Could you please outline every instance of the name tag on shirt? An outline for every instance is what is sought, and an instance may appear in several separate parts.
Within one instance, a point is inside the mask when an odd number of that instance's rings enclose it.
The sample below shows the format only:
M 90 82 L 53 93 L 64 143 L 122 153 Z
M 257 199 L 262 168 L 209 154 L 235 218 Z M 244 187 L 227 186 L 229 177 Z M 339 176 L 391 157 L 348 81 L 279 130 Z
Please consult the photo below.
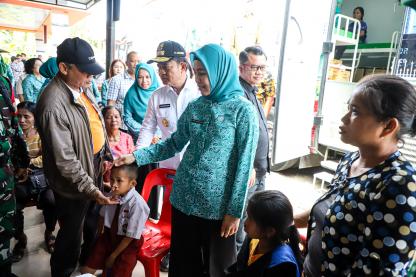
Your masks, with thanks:
M 192 124 L 193 123 L 200 124 L 204 124 L 204 121 L 195 119 L 191 119 Z
M 160 106 L 159 104 L 159 109 L 166 108 L 168 108 L 172 105 L 168 104 L 161 104 Z

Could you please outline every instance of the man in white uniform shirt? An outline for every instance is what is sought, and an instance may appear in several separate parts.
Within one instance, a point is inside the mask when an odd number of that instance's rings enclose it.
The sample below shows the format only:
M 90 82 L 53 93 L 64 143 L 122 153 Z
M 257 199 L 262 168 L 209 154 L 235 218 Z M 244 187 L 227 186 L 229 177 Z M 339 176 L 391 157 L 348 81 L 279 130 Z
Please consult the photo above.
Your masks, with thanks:
M 149 100 L 146 114 L 142 124 L 136 146 L 140 148 L 149 146 L 159 127 L 162 134 L 162 139 L 168 138 L 176 129 L 177 121 L 186 108 L 188 103 L 201 96 L 200 92 L 195 82 L 192 78 L 186 74 L 188 69 L 193 76 L 191 67 L 186 58 L 186 54 L 185 50 L 179 43 L 172 41 L 166 41 L 159 44 L 157 51 L 157 57 L 147 62 L 150 63 L 157 62 L 158 72 L 164 86 L 156 90 L 152 95 Z M 159 163 L 159 166 L 163 168 L 176 169 L 178 166 L 185 150 L 174 157 Z
M 142 124 L 136 146 L 139 148 L 147 147 L 151 144 L 158 128 L 161 129 L 162 139 L 166 139 L 176 131 L 177 122 L 189 103 L 195 99 L 201 96 L 200 92 L 195 82 L 192 78 L 193 74 L 192 69 L 187 59 L 185 50 L 179 43 L 172 41 L 165 41 L 160 43 L 157 49 L 157 57 L 148 61 L 148 63 L 156 62 L 158 67 L 158 72 L 164 86 L 156 90 L 152 95 L 149 100 L 146 114 Z M 170 159 L 159 162 L 159 167 L 173 169 L 177 169 L 184 153 L 185 149 L 183 151 Z M 169 254 L 161 261 L 161 270 L 167 272 L 168 268 Z M 187 75 L 187 69 L 190 73 L 190 76 Z

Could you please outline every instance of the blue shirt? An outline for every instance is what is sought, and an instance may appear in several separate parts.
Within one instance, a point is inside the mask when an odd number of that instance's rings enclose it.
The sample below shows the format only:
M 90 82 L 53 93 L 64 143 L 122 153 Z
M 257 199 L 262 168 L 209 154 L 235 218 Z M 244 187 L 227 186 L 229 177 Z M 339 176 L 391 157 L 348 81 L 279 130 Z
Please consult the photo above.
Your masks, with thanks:
M 186 214 L 201 217 L 206 219 L 221 220 L 227 214 L 237 218 L 241 218 L 244 207 L 249 177 L 252 169 L 257 145 L 259 128 L 257 114 L 252 104 L 242 96 L 234 96 L 224 101 L 216 103 L 201 97 L 190 103 L 178 121 L 177 130 L 169 138 L 149 147 L 140 149 L 133 153 L 138 164 L 142 165 L 169 158 L 180 152 L 189 141 L 189 145 L 177 170 L 170 200 L 175 208 Z
M 367 26 L 366 22 L 362 21 L 360 21 L 360 25 L 361 25 L 360 31 L 364 31 L 364 35 L 363 36 L 359 35 L 359 43 L 366 43 L 367 31 Z M 353 32 L 354 28 L 354 24 L 352 21 L 349 25 L 348 30 L 349 32 Z
M 23 94 L 25 101 L 30 101 L 34 103 L 36 103 L 40 92 L 43 87 L 44 81 L 45 83 L 45 79 L 42 75 L 39 79 L 35 77 L 36 76 L 32 74 L 28 74 L 22 83 L 23 93 Z

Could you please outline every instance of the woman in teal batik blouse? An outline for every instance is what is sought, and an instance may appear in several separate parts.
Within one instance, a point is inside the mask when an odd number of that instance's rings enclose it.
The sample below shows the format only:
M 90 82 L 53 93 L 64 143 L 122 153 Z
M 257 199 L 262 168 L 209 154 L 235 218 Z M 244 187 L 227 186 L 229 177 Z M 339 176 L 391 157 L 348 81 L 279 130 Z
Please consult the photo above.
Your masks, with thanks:
M 42 88 L 45 81 L 45 78 L 40 74 L 39 70 L 42 64 L 41 60 L 37 58 L 31 58 L 25 62 L 25 70 L 27 75 L 22 83 L 23 94 L 25 101 L 30 101 L 36 103 L 40 92 Z
M 191 54 L 197 84 L 203 96 L 190 103 L 178 121 L 177 130 L 171 137 L 152 146 L 135 151 L 132 155 L 123 156 L 115 162 L 117 166 L 124 163 L 131 163 L 135 161 L 138 165 L 142 165 L 167 159 L 178 153 L 189 143 L 176 175 L 170 200 L 172 204 L 172 228 L 169 276 L 202 276 L 208 271 L 211 276 L 224 276 L 224 270 L 236 261 L 235 235 L 243 212 L 249 178 L 252 167 L 258 139 L 258 121 L 256 113 L 251 103 L 244 99 L 242 89 L 239 83 L 237 67 L 234 57 L 217 44 L 208 44 Z

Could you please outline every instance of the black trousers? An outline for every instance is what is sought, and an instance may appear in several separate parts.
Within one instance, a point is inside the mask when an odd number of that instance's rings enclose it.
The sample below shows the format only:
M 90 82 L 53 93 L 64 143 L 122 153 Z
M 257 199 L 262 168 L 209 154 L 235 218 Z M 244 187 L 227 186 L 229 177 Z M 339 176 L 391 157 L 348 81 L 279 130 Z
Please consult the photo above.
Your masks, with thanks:
M 55 250 L 51 257 L 51 272 L 53 277 L 63 277 L 70 276 L 72 272 L 76 269 L 77 263 L 79 258 L 80 265 L 84 265 L 89 256 L 95 242 L 98 237 L 97 223 L 98 223 L 100 205 L 95 202 L 85 199 L 75 200 L 60 196 L 55 192 L 58 219 L 60 223 L 60 229 L 55 244 Z M 102 167 L 104 147 L 100 152 L 94 155 L 95 181 L 96 186 L 102 190 Z M 82 234 L 83 239 L 82 252 L 81 247 Z
M 32 199 L 37 200 L 37 204 L 38 208 L 42 209 L 45 223 L 46 227 L 46 231 L 54 232 L 57 221 L 57 218 L 54 195 L 51 189 L 47 189 L 43 191 L 38 195 L 37 194 L 33 195 L 30 191 L 30 184 L 26 182 L 22 184 L 16 184 L 15 189 L 16 204 L 15 227 L 15 237 L 18 241 L 22 237 L 24 230 L 24 217 L 23 210 L 28 202 Z
M 89 205 L 84 224 L 83 229 L 83 242 L 81 247 L 81 251 L 79 261 L 80 266 L 84 266 L 93 249 L 93 247 L 99 236 L 98 229 L 99 212 L 102 206 L 98 204 L 94 201 L 91 201 Z M 103 160 L 102 159 L 102 155 L 104 150 L 103 149 L 94 156 L 94 167 L 97 169 L 101 168 Z M 103 192 L 103 176 L 98 169 L 95 178 L 96 184 Z
M 236 262 L 236 254 L 235 235 L 222 239 L 220 235 L 222 220 L 210 220 L 190 215 L 187 215 L 172 207 L 172 226 L 170 255 L 169 266 L 169 277 L 197 277 L 201 276 L 220 277 L 225 276 L 224 270 Z
M 92 251 L 95 243 L 99 236 L 97 227 L 99 219 L 99 211 L 102 205 L 98 205 L 95 201 L 91 201 L 84 221 L 83 232 L 83 242 L 81 247 L 81 251 L 79 261 L 80 266 L 84 266 Z
M 5 264 L 4 264 L 0 266 L 0 277 L 13 277 L 16 276 L 12 274 L 11 267 L 12 264 L 10 262 Z
M 80 252 L 82 234 L 84 226 L 84 219 L 90 206 L 90 200 L 82 199 L 71 199 L 63 197 L 56 193 L 55 194 L 55 198 L 58 217 L 60 224 L 60 229 L 59 229 L 55 244 L 55 249 L 51 256 L 50 265 L 51 263 L 51 275 L 54 277 L 66 277 L 71 275 L 71 274 L 76 268 Z

